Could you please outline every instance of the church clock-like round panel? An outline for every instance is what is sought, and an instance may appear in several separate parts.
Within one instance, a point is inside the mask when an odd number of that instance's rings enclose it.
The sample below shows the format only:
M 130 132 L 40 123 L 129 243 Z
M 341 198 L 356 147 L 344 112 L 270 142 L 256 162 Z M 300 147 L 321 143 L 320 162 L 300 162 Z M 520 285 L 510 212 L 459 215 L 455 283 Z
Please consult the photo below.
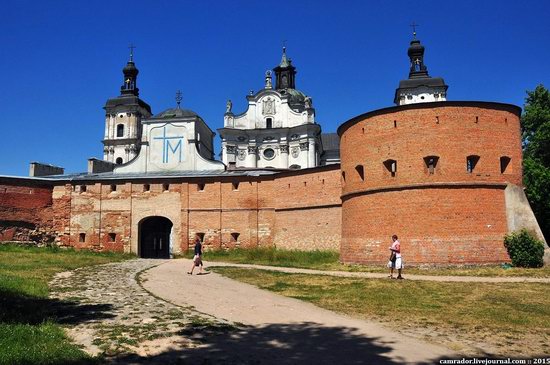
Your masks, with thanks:
M 275 156 L 275 152 L 272 148 L 268 148 L 264 150 L 263 154 L 265 159 L 270 160 L 274 158 Z

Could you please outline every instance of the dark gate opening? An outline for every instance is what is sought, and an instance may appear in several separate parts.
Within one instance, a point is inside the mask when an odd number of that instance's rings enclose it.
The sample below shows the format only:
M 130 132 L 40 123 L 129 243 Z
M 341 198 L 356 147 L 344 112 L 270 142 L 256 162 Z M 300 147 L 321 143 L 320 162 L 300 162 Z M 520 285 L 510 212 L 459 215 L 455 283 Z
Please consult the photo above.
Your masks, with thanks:
M 140 257 L 145 258 L 170 258 L 170 235 L 173 224 L 169 219 L 162 217 L 154 216 L 156 217 L 150 217 L 142 220 L 139 226 L 139 249 Z

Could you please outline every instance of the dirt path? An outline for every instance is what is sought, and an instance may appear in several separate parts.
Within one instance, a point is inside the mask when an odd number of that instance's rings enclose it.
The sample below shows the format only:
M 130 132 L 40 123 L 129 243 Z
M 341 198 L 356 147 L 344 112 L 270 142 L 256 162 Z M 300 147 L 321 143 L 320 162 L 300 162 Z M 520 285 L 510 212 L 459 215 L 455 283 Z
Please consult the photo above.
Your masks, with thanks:
M 221 262 L 208 262 L 207 265 L 210 266 L 237 267 L 258 269 L 289 273 L 323 275 L 356 278 L 387 278 L 388 274 L 384 273 L 351 272 L 347 271 L 336 271 L 318 270 L 294 268 L 260 265 L 227 263 Z M 522 282 L 529 283 L 550 283 L 550 278 L 516 277 L 492 277 L 470 276 L 447 276 L 425 275 L 412 275 L 405 273 L 406 279 L 413 280 L 445 282 L 472 282 L 495 283 L 518 283 Z
M 238 331 L 229 335 L 215 335 L 206 339 L 204 351 L 215 353 L 227 351 L 251 355 L 252 363 L 271 364 L 311 362 L 310 363 L 382 364 L 393 363 L 434 363 L 436 359 L 453 357 L 452 351 L 442 347 L 426 343 L 414 338 L 395 333 L 378 324 L 348 317 L 320 308 L 308 303 L 267 292 L 250 285 L 234 281 L 214 273 L 198 276 L 185 274 L 191 264 L 190 260 L 171 260 L 144 272 L 141 276 L 144 288 L 155 295 L 177 305 L 191 305 L 198 311 L 221 319 L 244 324 Z M 308 273 L 324 273 L 307 270 Z M 297 269 L 290 272 L 304 272 Z M 220 262 L 211 264 L 221 266 Z

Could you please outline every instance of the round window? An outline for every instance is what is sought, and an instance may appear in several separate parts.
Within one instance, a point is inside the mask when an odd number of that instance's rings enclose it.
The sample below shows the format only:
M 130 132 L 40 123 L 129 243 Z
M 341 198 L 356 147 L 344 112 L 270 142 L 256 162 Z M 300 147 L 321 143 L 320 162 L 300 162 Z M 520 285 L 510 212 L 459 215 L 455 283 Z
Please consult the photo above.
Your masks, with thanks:
M 269 148 L 267 149 L 265 149 L 263 153 L 264 157 L 269 160 L 273 159 L 275 156 L 275 151 L 273 149 Z

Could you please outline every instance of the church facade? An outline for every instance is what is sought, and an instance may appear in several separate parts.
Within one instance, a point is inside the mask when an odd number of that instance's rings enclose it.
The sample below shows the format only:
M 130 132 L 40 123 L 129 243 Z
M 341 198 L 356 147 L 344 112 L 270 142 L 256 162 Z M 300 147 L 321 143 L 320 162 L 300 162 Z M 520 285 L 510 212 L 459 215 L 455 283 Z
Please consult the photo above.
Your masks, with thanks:
M 398 234 L 403 243 L 404 255 L 409 264 L 484 264 L 510 261 L 502 242 L 506 233 L 525 227 L 542 234 L 522 190 L 522 159 L 519 127 L 520 107 L 502 103 L 446 101 L 447 86 L 442 79 L 429 77 L 424 61 L 424 48 L 414 36 L 408 51 L 410 63 L 409 79 L 401 81 L 393 99 L 397 106 L 368 112 L 341 124 L 337 135 L 323 134 L 316 120 L 312 99 L 296 89 L 296 70 L 284 49 L 280 64 L 265 75 L 263 90 L 247 96 L 248 109 L 241 114 L 234 114 L 229 100 L 219 133 L 222 142 L 221 161 L 214 160 L 213 132 L 197 112 L 181 108 L 179 98 L 175 107 L 156 114 L 139 97 L 136 68 L 132 56 L 123 71 L 124 80 L 120 96 L 107 100 L 103 160 L 89 159 L 86 173 L 66 174 L 55 166 L 31 163 L 31 177 L 0 176 L 0 240 L 52 240 L 61 246 L 130 252 L 142 257 L 168 258 L 187 251 L 197 237 L 210 249 L 221 249 L 270 246 L 300 250 L 327 249 L 340 250 L 343 263 L 384 264 L 390 235 Z

